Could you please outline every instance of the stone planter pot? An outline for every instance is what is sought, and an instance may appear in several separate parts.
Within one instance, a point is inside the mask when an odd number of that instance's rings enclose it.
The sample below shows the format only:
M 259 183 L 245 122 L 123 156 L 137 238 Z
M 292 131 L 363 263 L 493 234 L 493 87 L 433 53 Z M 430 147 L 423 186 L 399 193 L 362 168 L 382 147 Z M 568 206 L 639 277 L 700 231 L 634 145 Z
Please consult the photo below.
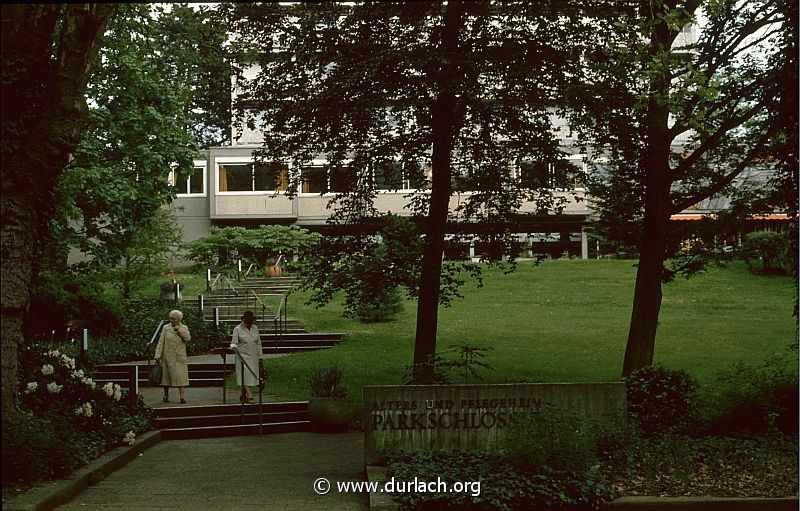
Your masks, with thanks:
M 346 431 L 353 419 L 353 405 L 352 400 L 348 397 L 344 398 L 324 397 L 310 397 L 308 406 L 310 423 L 313 430 L 328 433 L 342 432 Z
M 182 294 L 182 290 L 183 286 L 179 283 L 170 286 L 166 285 L 162 285 L 160 289 L 160 298 L 163 300 L 176 300 L 175 291 L 175 286 L 177 286 L 177 301 L 181 303 L 183 298 Z

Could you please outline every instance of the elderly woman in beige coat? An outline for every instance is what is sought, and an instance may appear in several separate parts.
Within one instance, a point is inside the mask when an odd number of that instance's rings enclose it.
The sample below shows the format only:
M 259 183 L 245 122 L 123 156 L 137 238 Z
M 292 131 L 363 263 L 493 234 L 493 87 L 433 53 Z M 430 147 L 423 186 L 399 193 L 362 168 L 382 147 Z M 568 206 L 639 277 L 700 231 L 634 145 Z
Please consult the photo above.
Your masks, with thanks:
M 243 387 L 243 394 L 240 399 L 243 402 L 254 403 L 251 387 L 259 384 L 259 373 L 264 355 L 258 327 L 254 324 L 254 313 L 248 310 L 244 312 L 241 323 L 234 328 L 230 347 L 236 349 L 238 353 L 235 359 L 236 382 Z M 245 362 L 247 366 L 242 367 L 241 359 Z
M 169 315 L 170 324 L 163 327 L 156 349 L 154 358 L 158 361 L 163 358 L 162 367 L 162 376 L 161 385 L 164 389 L 163 402 L 169 402 L 169 387 L 179 387 L 180 403 L 186 404 L 185 393 L 185 387 L 189 385 L 186 344 L 191 338 L 188 327 L 181 323 L 183 314 L 178 310 L 172 310 Z

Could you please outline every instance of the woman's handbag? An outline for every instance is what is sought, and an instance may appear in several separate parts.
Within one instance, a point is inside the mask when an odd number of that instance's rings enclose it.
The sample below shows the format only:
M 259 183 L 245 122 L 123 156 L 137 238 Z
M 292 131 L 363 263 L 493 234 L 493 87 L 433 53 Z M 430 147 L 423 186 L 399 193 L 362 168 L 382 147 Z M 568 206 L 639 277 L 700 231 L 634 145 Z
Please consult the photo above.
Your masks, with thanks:
M 161 385 L 162 374 L 163 372 L 160 361 L 156 361 L 156 363 L 150 367 L 148 375 L 148 379 L 151 385 L 157 385 L 155 386 Z

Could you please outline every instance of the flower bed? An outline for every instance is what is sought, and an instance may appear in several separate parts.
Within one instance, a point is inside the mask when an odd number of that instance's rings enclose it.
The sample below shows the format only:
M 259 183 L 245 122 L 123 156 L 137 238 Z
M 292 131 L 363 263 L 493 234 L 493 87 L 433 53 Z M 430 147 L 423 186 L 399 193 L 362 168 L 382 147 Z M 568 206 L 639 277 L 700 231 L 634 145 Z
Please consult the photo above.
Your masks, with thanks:
M 3 486 L 24 487 L 37 481 L 64 476 L 114 447 L 135 442 L 136 435 L 150 428 L 150 414 L 140 398 L 135 401 L 128 399 L 120 386 L 112 383 L 98 386 L 85 368 L 78 367 L 75 359 L 57 349 L 50 349 L 37 345 L 23 347 L 19 353 L 20 408 L 16 416 L 3 421 Z

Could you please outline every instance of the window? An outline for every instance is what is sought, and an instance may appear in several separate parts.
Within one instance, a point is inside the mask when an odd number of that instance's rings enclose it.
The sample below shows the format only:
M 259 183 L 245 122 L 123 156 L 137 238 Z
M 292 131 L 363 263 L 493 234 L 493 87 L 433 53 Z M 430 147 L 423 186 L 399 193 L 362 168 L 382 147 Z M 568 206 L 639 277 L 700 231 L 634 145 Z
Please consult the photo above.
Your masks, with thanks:
M 379 190 L 416 189 L 423 188 L 425 183 L 425 177 L 421 165 L 414 163 L 393 163 L 389 165 L 377 166 L 373 168 L 374 187 Z
M 583 161 L 580 159 L 571 158 L 562 160 L 556 164 L 539 161 L 525 161 L 520 164 L 519 173 L 520 185 L 524 188 L 534 189 L 551 187 L 572 189 L 582 187 L 584 183 L 584 176 Z
M 256 164 L 254 170 L 254 189 L 257 191 L 284 191 L 288 190 L 289 184 L 289 177 L 288 166 L 284 164 Z
M 376 164 L 373 168 L 374 187 L 379 190 L 386 190 L 403 189 L 403 179 L 402 166 L 398 163 L 385 165 L 380 166 Z
M 549 182 L 549 164 L 539 161 L 527 161 L 520 164 L 520 185 L 524 188 L 535 189 L 547 187 Z
M 178 196 L 195 195 L 205 195 L 205 171 L 206 165 L 205 161 L 195 161 L 191 170 L 175 168 L 171 173 L 169 180 L 170 184 L 176 187 Z
M 222 163 L 218 165 L 218 192 L 251 192 L 284 191 L 288 189 L 289 183 L 289 175 L 288 166 L 283 164 L 255 164 L 251 162 L 238 162 Z
M 330 191 L 340 193 L 352 192 L 356 190 L 358 175 L 354 168 L 350 166 L 329 167 L 330 187 Z
M 220 192 L 231 191 L 253 191 L 252 180 L 252 164 L 226 164 L 220 166 L 219 174 Z
M 301 193 L 323 193 L 328 191 L 326 170 L 325 166 L 319 165 L 307 166 L 301 168 Z

